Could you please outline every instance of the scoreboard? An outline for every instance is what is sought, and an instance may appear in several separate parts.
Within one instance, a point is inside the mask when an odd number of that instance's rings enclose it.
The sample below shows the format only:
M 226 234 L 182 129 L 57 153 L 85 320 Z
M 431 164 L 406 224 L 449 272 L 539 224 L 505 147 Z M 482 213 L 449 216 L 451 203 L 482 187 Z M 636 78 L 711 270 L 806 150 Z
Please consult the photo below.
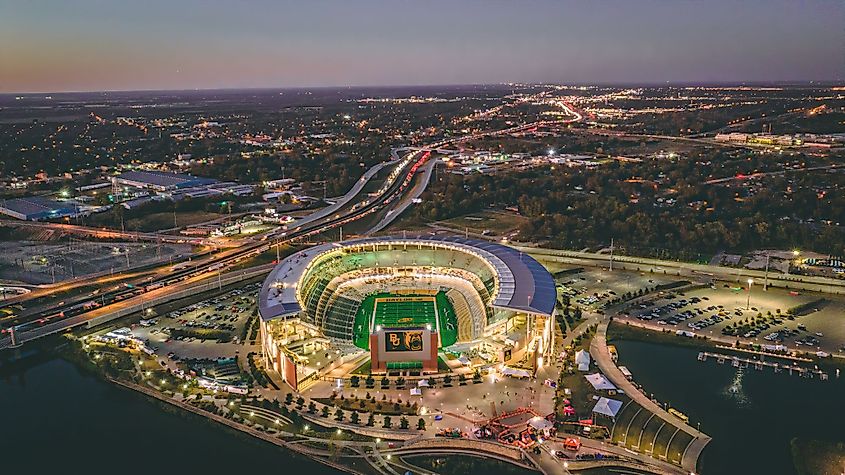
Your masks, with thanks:
M 385 352 L 391 352 L 422 351 L 424 346 L 423 334 L 423 330 L 389 330 L 384 332 L 385 344 Z
M 437 353 L 439 338 L 438 333 L 427 328 L 383 328 L 370 335 L 371 370 L 378 372 L 386 370 L 388 362 L 420 362 L 425 372 L 437 371 Z

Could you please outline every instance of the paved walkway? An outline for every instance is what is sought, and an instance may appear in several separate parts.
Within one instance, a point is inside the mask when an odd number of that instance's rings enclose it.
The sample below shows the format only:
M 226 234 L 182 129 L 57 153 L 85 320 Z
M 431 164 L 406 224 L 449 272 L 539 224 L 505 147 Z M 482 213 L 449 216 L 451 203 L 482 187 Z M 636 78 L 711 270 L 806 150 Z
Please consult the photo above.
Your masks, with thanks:
M 596 334 L 591 343 L 590 354 L 604 375 L 629 397 L 642 407 L 648 410 L 672 426 L 677 427 L 694 437 L 693 441 L 688 446 L 682 456 L 681 465 L 684 469 L 695 473 L 698 459 L 705 446 L 710 442 L 711 438 L 705 434 L 686 424 L 670 414 L 635 387 L 633 383 L 627 379 L 613 362 L 607 347 L 606 337 L 608 322 L 604 321 L 599 324 Z

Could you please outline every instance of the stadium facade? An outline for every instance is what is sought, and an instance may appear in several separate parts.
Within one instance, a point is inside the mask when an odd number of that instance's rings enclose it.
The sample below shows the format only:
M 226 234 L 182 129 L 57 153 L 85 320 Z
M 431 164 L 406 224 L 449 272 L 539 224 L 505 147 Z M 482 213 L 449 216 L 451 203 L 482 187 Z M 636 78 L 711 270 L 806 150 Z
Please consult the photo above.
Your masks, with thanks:
M 519 354 L 522 360 L 536 365 L 551 348 L 552 320 L 556 302 L 554 281 L 548 271 L 529 255 L 501 244 L 449 236 L 427 236 L 415 238 L 378 237 L 323 244 L 291 255 L 278 264 L 266 279 L 258 297 L 262 346 L 267 367 L 279 372 L 287 383 L 296 388 L 305 380 L 318 378 L 339 365 L 364 357 L 368 349 L 374 373 L 396 368 L 419 368 L 421 372 L 437 372 L 437 351 L 445 347 L 467 349 L 483 345 L 489 355 L 487 362 L 506 363 Z

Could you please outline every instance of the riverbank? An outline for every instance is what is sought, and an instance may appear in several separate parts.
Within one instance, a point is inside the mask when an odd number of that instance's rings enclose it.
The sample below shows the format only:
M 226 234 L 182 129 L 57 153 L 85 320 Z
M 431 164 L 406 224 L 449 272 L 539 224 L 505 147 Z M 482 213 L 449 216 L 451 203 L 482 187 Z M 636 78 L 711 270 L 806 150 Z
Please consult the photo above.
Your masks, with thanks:
M 845 395 L 845 387 L 840 380 L 823 381 L 764 370 L 760 371 L 697 361 L 697 355 L 701 348 L 675 345 L 653 340 L 651 332 L 639 335 L 625 334 L 625 340 L 618 333 L 614 342 L 619 354 L 619 363 L 630 370 L 635 381 L 656 398 L 678 409 L 695 421 L 701 421 L 701 430 L 711 436 L 712 440 L 702 452 L 699 469 L 703 474 L 728 474 L 767 473 L 790 474 L 799 473 L 793 466 L 791 439 L 825 441 L 832 444 L 845 439 L 841 429 L 845 423 L 845 416 L 836 408 Z M 800 473 L 820 473 L 812 471 Z
M 210 422 L 205 418 L 165 404 L 123 389 L 67 360 L 40 353 L 16 364 L 0 368 L 0 403 L 5 409 L 0 440 L 4 453 L 15 455 L 4 458 L 3 467 L 10 473 L 50 473 L 83 471 L 93 475 L 107 475 L 115 472 L 146 474 L 152 469 L 170 472 L 203 473 L 227 473 L 241 471 L 253 466 L 268 468 L 279 466 L 301 473 L 343 473 L 242 433 Z

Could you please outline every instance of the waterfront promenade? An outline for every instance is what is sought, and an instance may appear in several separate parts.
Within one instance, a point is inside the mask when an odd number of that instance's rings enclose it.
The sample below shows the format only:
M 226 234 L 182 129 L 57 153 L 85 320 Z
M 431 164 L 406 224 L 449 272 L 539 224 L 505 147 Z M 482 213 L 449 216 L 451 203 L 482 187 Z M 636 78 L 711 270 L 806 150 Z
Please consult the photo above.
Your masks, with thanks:
M 612 360 L 607 347 L 607 335 L 608 321 L 602 321 L 597 328 L 596 334 L 591 343 L 590 354 L 604 375 L 618 388 L 622 390 L 625 394 L 642 407 L 648 410 L 668 424 L 678 428 L 692 436 L 693 440 L 686 448 L 681 459 L 681 467 L 690 472 L 695 472 L 698 460 L 704 448 L 711 441 L 710 437 L 685 423 L 670 414 L 659 405 L 650 399 L 637 388 L 631 381 L 626 378 Z

